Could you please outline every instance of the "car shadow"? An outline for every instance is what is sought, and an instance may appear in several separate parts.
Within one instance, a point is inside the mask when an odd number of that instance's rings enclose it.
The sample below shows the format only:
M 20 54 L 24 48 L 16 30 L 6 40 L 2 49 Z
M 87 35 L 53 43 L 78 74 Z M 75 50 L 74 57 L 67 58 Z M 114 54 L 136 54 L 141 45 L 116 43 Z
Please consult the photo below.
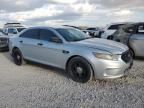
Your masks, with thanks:
M 34 62 L 30 61 L 26 61 L 27 64 L 30 65 L 38 67 L 44 69 L 51 71 L 62 76 L 64 76 L 68 78 L 70 78 L 70 77 L 66 71 L 62 69 L 55 67 L 47 65 Z
M 44 69 L 46 69 L 53 72 L 66 77 L 69 78 L 70 78 L 68 74 L 65 70 L 51 66 L 38 63 L 30 61 L 26 61 L 26 64 L 29 65 L 37 67 Z M 2 54 L 12 63 L 14 63 L 13 59 L 10 54 L 11 53 L 5 52 Z
M 44 69 L 45 70 L 47 70 L 47 72 L 53 72 L 61 76 L 65 77 L 69 79 L 71 79 L 67 72 L 65 70 L 50 66 L 42 64 L 41 64 L 34 62 L 30 61 L 26 61 L 27 63 L 26 65 L 32 66 Z M 93 81 L 94 85 L 96 81 L 96 84 L 99 84 L 105 86 L 108 84 L 112 84 L 110 85 L 117 84 L 121 84 L 121 85 L 125 84 L 129 84 L 129 79 L 133 80 L 134 81 L 136 80 L 134 76 L 128 77 L 130 76 L 125 76 L 118 79 L 110 80 L 99 80 L 93 79 L 92 83 Z M 5 52 L 2 53 L 4 57 L 10 61 L 10 62 L 14 64 L 13 59 L 10 54 L 11 53 Z M 143 61 L 142 62 L 144 61 L 144 57 L 137 57 L 133 60 Z

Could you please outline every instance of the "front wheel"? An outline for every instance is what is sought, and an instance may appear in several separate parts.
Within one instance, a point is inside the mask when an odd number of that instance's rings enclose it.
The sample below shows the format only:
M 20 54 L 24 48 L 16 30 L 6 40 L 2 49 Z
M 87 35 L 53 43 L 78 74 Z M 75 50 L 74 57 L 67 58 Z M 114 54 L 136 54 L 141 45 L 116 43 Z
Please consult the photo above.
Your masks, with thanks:
M 22 54 L 19 49 L 14 49 L 12 54 L 13 58 L 15 64 L 20 66 L 21 65 L 25 62 L 24 61 Z
M 69 74 L 72 79 L 73 80 L 77 82 L 84 83 L 88 82 L 88 81 L 92 80 L 93 74 L 93 73 L 92 69 L 90 65 L 86 60 L 81 57 L 74 57 L 76 58 L 72 58 L 69 62 L 67 68 L 67 70 Z

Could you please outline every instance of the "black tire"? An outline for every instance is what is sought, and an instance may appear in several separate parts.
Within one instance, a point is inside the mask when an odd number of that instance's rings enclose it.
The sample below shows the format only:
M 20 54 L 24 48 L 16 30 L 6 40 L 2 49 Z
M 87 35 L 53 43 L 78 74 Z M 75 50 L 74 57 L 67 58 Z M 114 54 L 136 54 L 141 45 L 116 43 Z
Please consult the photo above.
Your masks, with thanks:
M 72 58 L 69 62 L 67 66 L 67 70 L 69 74 L 72 79 L 73 80 L 77 82 L 84 83 L 88 82 L 88 81 L 92 80 L 93 76 L 93 71 L 90 64 L 84 59 L 81 57 L 76 57 Z
M 21 66 L 23 63 L 24 65 L 24 61 L 21 51 L 18 49 L 14 49 L 12 53 L 13 59 L 15 64 L 19 66 Z

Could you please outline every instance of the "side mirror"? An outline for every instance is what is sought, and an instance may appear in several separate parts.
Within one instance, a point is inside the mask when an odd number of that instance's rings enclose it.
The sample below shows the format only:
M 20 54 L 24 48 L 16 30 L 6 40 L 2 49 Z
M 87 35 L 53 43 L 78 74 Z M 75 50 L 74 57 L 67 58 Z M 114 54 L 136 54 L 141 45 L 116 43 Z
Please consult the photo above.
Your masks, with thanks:
M 51 37 L 50 41 L 53 42 L 58 43 L 62 43 L 62 40 L 55 36 Z

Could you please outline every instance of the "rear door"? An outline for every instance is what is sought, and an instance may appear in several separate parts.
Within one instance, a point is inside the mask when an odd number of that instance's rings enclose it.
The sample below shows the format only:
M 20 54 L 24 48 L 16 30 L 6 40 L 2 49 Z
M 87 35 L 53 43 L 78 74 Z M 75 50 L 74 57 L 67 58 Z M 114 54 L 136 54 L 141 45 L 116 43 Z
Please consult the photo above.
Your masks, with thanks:
M 39 32 L 40 34 L 40 29 L 30 29 L 26 31 L 20 35 L 20 39 L 19 40 L 21 50 L 23 54 L 24 58 L 35 61 L 38 61 L 40 57 L 39 53 L 40 54 L 39 50 L 40 46 L 40 41 L 39 37 L 40 39 Z
M 131 39 L 130 43 L 134 50 L 137 56 L 144 56 L 144 24 L 140 24 L 137 26 L 137 30 L 136 33 L 132 35 L 130 39 Z

